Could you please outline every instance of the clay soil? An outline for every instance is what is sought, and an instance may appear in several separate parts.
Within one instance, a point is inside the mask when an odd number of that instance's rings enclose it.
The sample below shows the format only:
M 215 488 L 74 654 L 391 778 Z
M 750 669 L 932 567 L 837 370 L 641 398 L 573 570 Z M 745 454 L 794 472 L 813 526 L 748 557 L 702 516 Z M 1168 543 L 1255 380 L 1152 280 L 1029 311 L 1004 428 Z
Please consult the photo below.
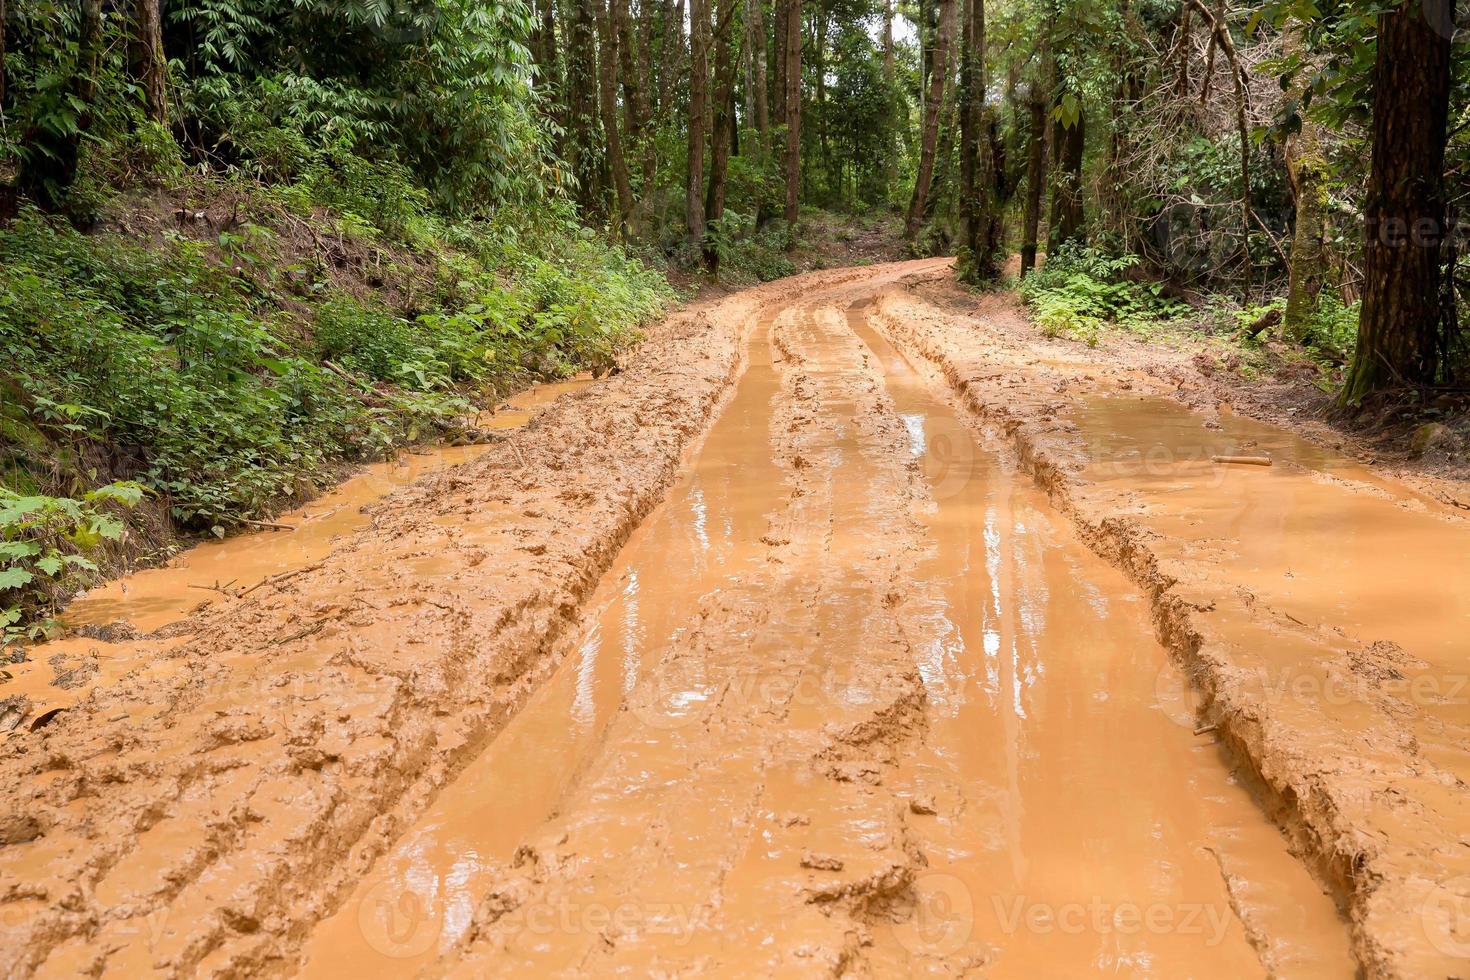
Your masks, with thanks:
M 1 716 L 0 780 L 0 971 L 15 976 L 875 975 L 1420 977 L 1463 974 L 1470 965 L 1470 661 L 1463 639 L 1470 614 L 1470 530 L 1445 485 L 1406 484 L 1358 460 L 1352 440 L 1282 418 L 1262 421 L 1189 362 L 1043 339 L 1006 296 L 976 302 L 954 289 L 944 259 L 813 272 L 699 304 L 668 319 L 613 376 L 563 394 L 504 439 L 393 490 L 305 552 L 258 544 L 225 587 L 175 577 L 117 585 L 83 634 L 31 653 L 55 675 Z

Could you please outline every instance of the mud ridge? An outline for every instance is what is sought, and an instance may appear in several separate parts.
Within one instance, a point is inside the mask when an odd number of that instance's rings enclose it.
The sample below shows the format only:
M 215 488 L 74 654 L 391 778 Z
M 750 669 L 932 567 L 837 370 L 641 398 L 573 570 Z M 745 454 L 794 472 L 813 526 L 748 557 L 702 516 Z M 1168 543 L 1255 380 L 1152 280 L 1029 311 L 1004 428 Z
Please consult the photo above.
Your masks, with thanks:
M 1447 779 L 1417 756 L 1414 735 L 1403 723 L 1413 708 L 1372 686 L 1359 690 L 1353 704 L 1367 714 L 1363 731 L 1344 729 L 1308 704 L 1282 704 L 1261 696 L 1260 679 L 1241 658 L 1242 644 L 1285 644 L 1305 651 L 1301 659 L 1348 672 L 1374 648 L 1326 626 L 1315 628 L 1258 602 L 1249 589 L 1210 590 L 1210 580 L 1177 558 L 1160 558 L 1161 537 L 1080 475 L 1089 453 L 1069 421 L 1079 390 L 1103 390 L 1089 363 L 1054 365 L 1055 353 L 1039 336 L 1032 345 L 1011 330 L 992 329 L 983 317 L 967 317 L 944 311 L 918 296 L 911 287 L 931 274 L 884 292 L 871 321 L 895 344 L 932 362 L 973 417 L 1008 443 L 1021 466 L 1093 552 L 1123 570 L 1148 598 L 1157 635 L 1199 691 L 1198 734 L 1217 738 L 1226 752 L 1249 771 L 1264 805 L 1349 912 L 1356 957 L 1368 975 L 1391 977 L 1442 975 L 1460 962 L 1427 937 L 1420 920 L 1438 882 L 1464 863 L 1461 855 L 1444 865 L 1458 837 L 1454 815 L 1407 802 L 1419 795 L 1438 801 Z M 1387 785 L 1404 795 L 1391 819 L 1380 819 L 1391 796 L 1368 788 Z

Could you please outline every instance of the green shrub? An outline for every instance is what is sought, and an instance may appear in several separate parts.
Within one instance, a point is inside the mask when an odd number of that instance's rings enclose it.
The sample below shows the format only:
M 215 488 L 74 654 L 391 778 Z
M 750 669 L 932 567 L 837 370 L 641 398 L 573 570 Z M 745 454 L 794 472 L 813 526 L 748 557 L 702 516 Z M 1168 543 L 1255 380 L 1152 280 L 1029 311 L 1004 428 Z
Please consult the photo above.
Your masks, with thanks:
M 42 610 L 52 614 L 56 595 L 82 583 L 99 568 L 87 555 L 106 541 L 117 541 L 124 535 L 123 521 L 109 510 L 132 508 L 143 498 L 144 487 L 134 482 L 116 482 L 87 492 L 81 499 L 20 494 L 0 485 L 0 623 L 5 643 L 18 636 L 36 637 L 50 629 L 50 615 L 36 624 L 22 625 L 24 619 Z
M 1163 284 L 1137 282 L 1127 278 L 1127 273 L 1138 263 L 1136 257 L 1129 255 L 1114 256 L 1088 246 L 1065 246 L 1021 282 L 1020 293 L 1038 323 L 1049 336 L 1070 334 L 1095 344 L 1099 331 L 1110 323 L 1129 329 L 1143 329 L 1150 323 L 1182 315 L 1190 311 L 1186 303 L 1163 296 Z

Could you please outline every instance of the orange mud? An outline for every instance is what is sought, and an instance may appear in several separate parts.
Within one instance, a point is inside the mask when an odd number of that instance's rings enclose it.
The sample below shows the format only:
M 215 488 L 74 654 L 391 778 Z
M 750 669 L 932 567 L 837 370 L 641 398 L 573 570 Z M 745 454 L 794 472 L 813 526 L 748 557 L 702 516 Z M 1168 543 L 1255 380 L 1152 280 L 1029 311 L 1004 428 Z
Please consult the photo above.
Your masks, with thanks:
M 1459 874 L 1465 715 L 1443 688 L 1411 705 L 1389 683 L 1440 683 L 1459 662 L 1466 609 L 1448 583 L 1470 571 L 1462 528 L 1431 502 L 1287 434 L 1228 414 L 1201 416 L 1163 398 L 1150 381 L 1047 344 L 1021 325 L 950 316 L 904 287 L 906 278 L 943 276 L 943 261 L 820 272 L 746 291 L 662 325 L 618 375 L 553 403 L 529 425 L 408 486 L 347 489 L 285 519 L 299 528 L 211 545 L 77 604 L 71 622 L 132 624 L 93 665 L 66 647 L 51 669 L 94 673 L 73 689 L 46 688 L 60 714 L 21 725 L 0 750 L 0 778 L 18 789 L 0 807 L 0 966 L 7 974 L 391 976 L 789 974 L 1180 977 L 1426 975 L 1456 936 L 1406 908 L 1432 854 Z M 1271 455 L 1272 467 L 1213 465 L 1213 455 Z M 1337 698 L 1338 676 L 1362 680 Z
M 1122 568 L 1150 597 L 1156 629 L 1202 695 L 1198 710 L 1178 719 L 1221 738 L 1260 777 L 1263 801 L 1350 914 L 1356 957 L 1371 976 L 1454 976 L 1470 974 L 1470 709 L 1470 525 L 1453 508 L 1285 430 L 1241 417 L 1225 406 L 1194 412 L 1174 399 L 1181 379 L 1152 377 L 1122 355 L 1044 339 L 1006 304 L 993 301 L 979 317 L 956 317 L 906 291 L 888 290 L 879 303 L 885 328 L 907 348 L 931 360 L 976 417 L 1003 433 L 1035 479 L 1096 552 Z M 1269 456 L 1270 467 L 1217 464 L 1215 456 Z
M 30 648 L 25 662 L 0 668 L 0 699 L 24 693 L 30 700 L 30 719 L 77 702 L 92 686 L 119 678 L 149 660 L 150 642 L 128 642 L 136 634 L 151 634 L 218 600 L 246 595 L 269 578 L 295 573 L 329 555 L 338 540 L 369 525 L 371 518 L 368 508 L 395 490 L 436 471 L 474 459 L 489 447 L 482 445 L 428 447 L 401 451 L 394 459 L 370 465 L 309 504 L 280 516 L 272 522 L 286 527 L 198 544 L 157 568 L 140 571 L 100 586 L 77 598 L 66 608 L 62 623 L 76 636 Z M 559 397 L 589 385 L 591 377 L 580 376 L 566 381 L 540 384 L 511 397 L 483 421 L 486 428 L 505 431 L 523 426 Z

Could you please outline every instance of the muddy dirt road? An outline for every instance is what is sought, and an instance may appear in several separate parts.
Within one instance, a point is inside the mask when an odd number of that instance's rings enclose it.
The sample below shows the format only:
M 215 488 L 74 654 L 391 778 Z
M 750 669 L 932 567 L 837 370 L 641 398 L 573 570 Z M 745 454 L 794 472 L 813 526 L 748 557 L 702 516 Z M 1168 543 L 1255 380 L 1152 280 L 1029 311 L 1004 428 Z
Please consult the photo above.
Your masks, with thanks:
M 55 673 L 94 657 L 94 680 L 64 697 L 39 690 L 0 758 L 0 777 L 18 790 L 0 808 L 0 958 L 14 975 L 262 974 L 318 977 L 655 974 L 1334 977 L 1450 975 L 1470 952 L 1456 875 L 1465 858 L 1464 700 L 1447 688 L 1463 657 L 1464 598 L 1430 587 L 1413 618 L 1394 610 L 1416 558 L 1462 561 L 1470 534 L 1453 516 L 1282 431 L 1170 403 L 1139 373 L 1042 340 L 1013 320 L 955 312 L 942 298 L 943 261 L 820 272 L 741 293 L 663 325 L 619 375 L 562 398 L 496 447 L 384 497 L 367 520 L 268 580 L 158 615 L 163 583 L 108 608 L 105 638 L 66 640 Z M 1343 570 L 1386 521 L 1401 574 L 1377 601 Z M 1245 475 L 1209 462 L 1224 451 L 1272 452 L 1280 465 Z M 1433 703 L 1399 696 L 1393 680 L 1433 682 Z M 1337 552 L 1332 514 L 1363 533 Z

